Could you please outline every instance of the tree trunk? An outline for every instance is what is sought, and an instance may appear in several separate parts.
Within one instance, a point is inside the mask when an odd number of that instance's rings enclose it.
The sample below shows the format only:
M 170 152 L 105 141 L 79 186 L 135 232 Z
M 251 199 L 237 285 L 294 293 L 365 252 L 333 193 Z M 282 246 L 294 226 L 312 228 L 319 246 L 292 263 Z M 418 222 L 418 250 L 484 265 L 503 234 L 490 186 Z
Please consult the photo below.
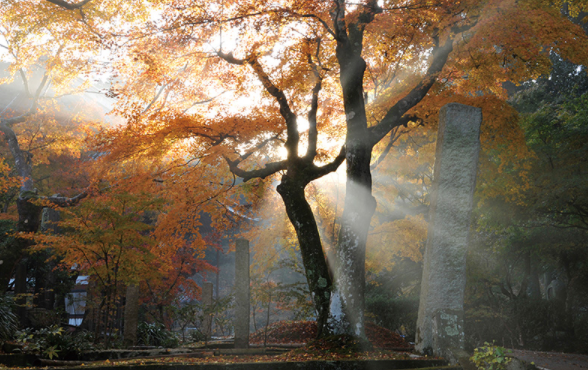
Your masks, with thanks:
M 38 231 L 40 224 L 42 207 L 32 203 L 31 200 L 36 198 L 36 194 L 29 192 L 23 192 L 17 200 L 17 206 L 19 218 L 16 231 L 19 232 L 33 233 Z M 10 279 L 13 275 L 23 255 L 24 250 L 32 244 L 29 239 L 16 238 L 12 246 L 2 251 L 0 258 L 3 262 L 3 267 L 0 271 L 0 289 L 6 290 Z
M 19 218 L 17 226 L 17 232 L 35 232 L 39 229 L 41 217 L 42 207 L 32 204 L 29 200 L 37 198 L 33 185 L 32 171 L 29 160 L 19 145 L 17 136 L 12 128 L 2 122 L 0 129 L 4 136 L 15 162 L 15 167 L 18 174 L 22 180 L 19 197 L 17 200 L 17 207 Z M 24 250 L 31 244 L 29 240 L 16 238 L 14 246 L 8 250 L 3 251 L 0 257 L 4 262 L 4 268 L 0 270 L 0 288 L 6 290 L 9 280 L 14 273 L 22 257 Z
M 369 172 L 369 155 L 372 148 L 352 148 L 348 147 L 347 164 L 347 177 L 345 206 L 341 221 L 341 225 L 336 252 L 334 276 L 334 288 L 330 311 L 330 325 L 335 333 L 346 333 L 361 338 L 365 337 L 363 318 L 364 314 L 365 260 L 367 238 L 371 219 L 376 209 L 376 201 L 371 192 L 371 176 Z M 366 172 L 360 171 L 367 168 Z
M 334 291 L 330 308 L 330 321 L 335 333 L 344 333 L 365 339 L 364 317 L 365 258 L 367 238 L 371 219 L 376 209 L 376 201 L 372 194 L 372 180 L 370 168 L 372 141 L 367 125 L 363 85 L 363 80 L 366 64 L 361 56 L 362 48 L 362 31 L 354 25 L 349 27 L 349 37 L 339 41 L 337 45 L 337 58 L 341 68 L 340 81 L 342 87 L 347 126 L 346 151 L 347 176 L 345 202 L 336 252 L 334 278 Z
M 328 331 L 327 324 L 332 284 L 321 241 L 317 225 L 311 208 L 305 197 L 304 189 L 308 182 L 300 182 L 293 179 L 286 174 L 282 178 L 281 184 L 277 188 L 278 193 L 280 194 L 284 202 L 287 214 L 296 231 L 299 243 L 307 280 L 317 313 L 318 337 L 324 336 Z

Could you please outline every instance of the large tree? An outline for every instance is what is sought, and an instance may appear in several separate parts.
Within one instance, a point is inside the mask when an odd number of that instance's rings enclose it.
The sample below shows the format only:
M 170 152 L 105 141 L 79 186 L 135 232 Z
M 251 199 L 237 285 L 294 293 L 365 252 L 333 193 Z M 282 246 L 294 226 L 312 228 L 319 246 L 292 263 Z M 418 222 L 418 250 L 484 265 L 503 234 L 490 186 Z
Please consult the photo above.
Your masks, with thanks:
M 581 28 L 571 23 L 549 2 L 495 0 L 479 1 L 365 1 L 351 4 L 341 0 L 324 1 L 278 2 L 248 1 L 244 2 L 172 1 L 158 5 L 158 17 L 144 26 L 128 28 L 123 47 L 126 58 L 116 66 L 125 85 L 112 90 L 120 100 L 117 111 L 128 118 L 128 125 L 106 135 L 101 150 L 123 159 L 137 154 L 164 155 L 171 149 L 182 147 L 192 154 L 183 157 L 187 175 L 196 163 L 218 172 L 224 159 L 233 173 L 247 180 L 281 174 L 279 192 L 298 237 L 322 332 L 326 328 L 363 337 L 363 296 L 366 240 L 376 202 L 372 194 L 371 164 L 374 148 L 395 128 L 420 119 L 427 123 L 441 104 L 453 101 L 472 102 L 486 109 L 498 107 L 497 100 L 505 97 L 502 81 L 520 82 L 550 70 L 549 51 L 556 51 L 579 62 L 586 60 L 587 40 Z M 310 182 L 336 169 L 346 159 L 347 170 L 345 203 L 335 256 L 327 264 L 317 224 L 304 192 Z M 283 143 L 287 151 L 286 157 L 275 160 L 277 147 Z M 344 136 L 345 146 L 332 148 L 337 136 Z M 303 130 L 301 115 L 307 113 L 308 131 Z

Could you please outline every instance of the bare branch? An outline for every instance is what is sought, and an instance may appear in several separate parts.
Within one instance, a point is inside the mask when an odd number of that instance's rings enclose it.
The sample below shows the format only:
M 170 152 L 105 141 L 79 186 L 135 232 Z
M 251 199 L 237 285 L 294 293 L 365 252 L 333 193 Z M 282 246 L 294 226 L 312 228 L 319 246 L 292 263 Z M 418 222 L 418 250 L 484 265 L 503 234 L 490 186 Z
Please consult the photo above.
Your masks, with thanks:
M 335 172 L 341 164 L 342 164 L 346 157 L 346 147 L 342 145 L 340 152 L 336 158 L 331 162 L 321 167 L 317 167 L 313 165 L 312 177 L 311 177 L 310 181 L 317 179 L 332 172 Z
M 234 57 L 232 52 L 227 53 L 221 52 L 223 51 L 218 51 L 217 54 L 218 56 L 227 62 L 231 64 L 239 65 L 243 65 L 247 62 L 246 61 L 245 59 L 238 59 Z
M 150 103 L 147 106 L 141 113 L 142 114 L 143 114 L 148 111 L 151 107 L 157 100 L 165 89 L 169 84 L 169 83 L 161 86 L 161 87 Z
M 372 142 L 374 145 L 384 137 L 395 127 L 406 124 L 408 120 L 402 117 L 405 113 L 419 103 L 426 95 L 435 82 L 438 75 L 442 70 L 445 65 L 449 55 L 453 50 L 453 39 L 449 38 L 443 46 L 434 48 L 433 55 L 433 60 L 423 80 L 415 87 L 403 98 L 397 102 L 394 106 L 390 108 L 380 123 L 370 129 L 372 136 Z
M 241 156 L 240 157 L 239 163 L 245 160 L 258 150 L 259 150 L 264 147 L 264 146 L 270 142 L 275 140 L 279 140 L 279 137 L 280 136 L 276 135 L 262 141 L 257 145 L 246 153 L 245 155 Z
M 280 107 L 280 113 L 286 122 L 287 130 L 287 139 L 285 145 L 288 152 L 288 158 L 293 159 L 298 158 L 298 146 L 300 137 L 297 126 L 297 117 L 292 111 L 285 95 L 283 91 L 274 85 L 255 57 L 249 57 L 246 62 L 250 64 L 268 93 L 276 99 Z
M 312 161 L 317 153 L 317 141 L 318 137 L 317 124 L 318 99 L 319 93 L 322 88 L 322 78 L 315 63 L 312 60 L 312 56 L 308 53 L 308 61 L 311 66 L 314 75 L 316 79 L 315 85 L 312 91 L 312 95 L 311 108 L 308 114 L 309 129 L 308 148 L 304 159 Z M 319 58 L 320 44 L 320 37 L 317 41 L 317 46 L 316 57 Z
M 226 90 L 218 94 L 211 98 L 204 100 L 195 102 L 189 107 L 185 109 L 182 113 L 184 114 L 193 107 L 197 105 L 200 105 L 205 104 L 211 102 L 215 99 L 228 92 L 229 91 L 235 91 L 231 89 L 232 90 Z
M 293 159 L 298 158 L 298 144 L 300 139 L 297 124 L 297 118 L 290 108 L 288 101 L 283 91 L 273 84 L 269 77 L 257 59 L 255 55 L 248 56 L 246 59 L 238 59 L 233 56 L 232 53 L 224 53 L 218 50 L 217 55 L 229 63 L 239 65 L 249 64 L 253 69 L 266 91 L 276 99 L 280 107 L 280 113 L 286 122 L 287 130 L 287 139 L 285 145 L 288 152 L 288 158 Z
M 333 36 L 333 37 L 337 37 L 335 33 L 323 19 L 314 14 L 301 14 L 294 12 L 290 12 L 290 14 L 304 18 L 311 18 L 316 20 L 323 25 L 327 32 Z
M 19 73 L 23 81 L 23 83 L 25 90 L 26 95 L 30 98 L 32 98 L 32 95 L 29 88 L 28 81 L 28 80 L 25 73 L 23 69 L 21 69 L 23 68 L 19 69 Z
M 231 161 L 228 157 L 224 157 L 230 168 L 231 172 L 238 176 L 242 178 L 244 182 L 254 178 L 265 178 L 279 171 L 287 169 L 287 161 L 272 162 L 267 164 L 262 168 L 257 170 L 246 171 L 239 168 L 237 164 L 241 161 Z
M 88 196 L 88 192 L 85 191 L 75 196 L 70 198 L 57 195 L 55 195 L 48 197 L 41 197 L 41 198 L 49 201 L 55 205 L 63 208 L 77 205 L 80 201 Z
M 372 171 L 376 169 L 379 164 L 383 161 L 390 151 L 397 139 L 398 139 L 399 135 L 397 135 L 397 128 L 399 127 L 395 127 L 396 131 L 393 131 L 391 134 L 390 139 L 387 145 L 380 155 L 378 157 L 370 166 L 370 168 Z
M 76 4 L 72 4 L 62 0 L 45 0 L 47 1 L 68 10 L 73 10 L 78 9 L 89 3 L 89 2 L 93 0 L 84 0 Z

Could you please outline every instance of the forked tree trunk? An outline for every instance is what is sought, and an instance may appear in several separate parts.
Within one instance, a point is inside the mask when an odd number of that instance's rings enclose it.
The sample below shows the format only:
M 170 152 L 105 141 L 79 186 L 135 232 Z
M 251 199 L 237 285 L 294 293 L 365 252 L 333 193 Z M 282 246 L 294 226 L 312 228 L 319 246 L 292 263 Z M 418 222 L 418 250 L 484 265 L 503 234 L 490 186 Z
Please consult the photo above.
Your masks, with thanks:
M 328 332 L 327 323 L 331 293 L 332 283 L 322 246 L 317 224 L 310 206 L 305 197 L 304 190 L 307 183 L 303 182 L 299 182 L 285 175 L 283 175 L 281 184 L 276 189 L 281 196 L 285 205 L 287 214 L 297 234 L 306 275 L 307 280 L 317 313 L 318 337 L 322 336 Z
M 337 42 L 336 54 L 341 70 L 340 74 L 347 128 L 346 145 L 346 158 L 347 176 L 345 201 L 335 258 L 334 285 L 335 289 L 330 307 L 331 325 L 335 333 L 346 333 L 365 340 L 364 311 L 365 259 L 367 238 L 371 219 L 376 209 L 376 201 L 372 194 L 372 181 L 370 165 L 373 140 L 368 129 L 364 98 L 363 81 L 366 64 L 362 57 L 363 29 L 361 25 L 350 24 L 346 35 Z

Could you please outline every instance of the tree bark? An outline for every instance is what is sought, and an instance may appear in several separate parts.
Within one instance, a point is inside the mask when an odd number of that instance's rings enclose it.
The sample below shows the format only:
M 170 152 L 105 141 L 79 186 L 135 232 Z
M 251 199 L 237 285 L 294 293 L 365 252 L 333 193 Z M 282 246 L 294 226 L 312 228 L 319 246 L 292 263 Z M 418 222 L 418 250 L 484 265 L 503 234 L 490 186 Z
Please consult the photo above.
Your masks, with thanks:
M 304 181 L 298 181 L 285 173 L 277 190 L 284 202 L 287 214 L 297 234 L 306 275 L 317 314 L 318 338 L 329 332 L 326 327 L 329 310 L 332 283 L 323 250 L 318 228 L 311 208 L 304 194 L 304 190 L 308 182 Z
M 373 11 L 366 11 L 357 23 L 351 24 L 346 28 L 345 21 L 336 18 L 335 22 L 339 22 L 339 36 L 337 41 L 336 54 L 340 69 L 340 83 L 342 88 L 347 128 L 346 144 L 347 178 L 344 208 L 336 252 L 334 278 L 334 291 L 330 308 L 330 325 L 335 333 L 344 333 L 365 339 L 364 317 L 365 252 L 370 221 L 376 209 L 376 201 L 372 194 L 372 180 L 370 166 L 373 141 L 367 125 L 364 96 L 363 79 L 366 68 L 366 61 L 361 57 L 363 42 L 363 26 L 372 20 L 378 9 L 374 7 Z M 344 10 L 344 3 L 340 1 L 340 9 Z

